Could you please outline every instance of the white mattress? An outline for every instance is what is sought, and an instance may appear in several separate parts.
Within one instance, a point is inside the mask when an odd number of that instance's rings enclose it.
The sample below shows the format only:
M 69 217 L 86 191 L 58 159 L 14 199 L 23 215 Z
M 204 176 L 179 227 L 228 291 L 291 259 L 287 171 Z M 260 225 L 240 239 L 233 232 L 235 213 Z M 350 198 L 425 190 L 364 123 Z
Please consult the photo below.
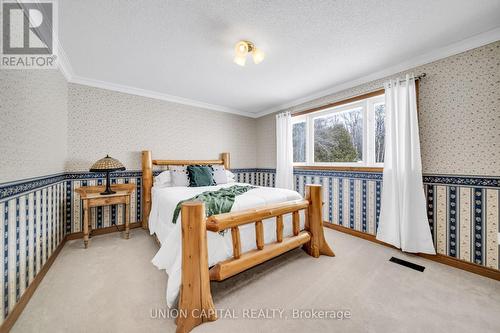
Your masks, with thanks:
M 173 306 L 179 293 L 181 281 L 181 220 L 180 215 L 176 224 L 172 223 L 173 213 L 176 206 L 181 200 L 188 199 L 200 193 L 234 185 L 249 185 L 240 183 L 230 183 L 217 186 L 199 187 L 153 187 L 152 194 L 152 207 L 149 219 L 149 229 L 151 234 L 156 234 L 161 244 L 160 249 L 151 262 L 160 269 L 164 269 L 168 275 L 168 281 L 166 293 L 167 305 Z M 269 204 L 301 199 L 301 195 L 295 191 L 284 189 L 264 187 L 257 187 L 237 197 L 231 211 L 238 211 Z M 207 231 L 207 238 L 209 267 L 232 256 L 232 242 L 231 233 L 227 231 L 223 237 L 218 233 Z M 240 226 L 240 235 L 242 247 L 242 253 L 256 248 L 254 223 Z M 263 220 L 264 230 L 264 240 L 266 244 L 276 241 L 276 229 L 275 218 Z M 292 235 L 291 213 L 284 216 L 284 237 Z M 304 229 L 304 221 L 303 212 L 301 212 L 301 229 Z

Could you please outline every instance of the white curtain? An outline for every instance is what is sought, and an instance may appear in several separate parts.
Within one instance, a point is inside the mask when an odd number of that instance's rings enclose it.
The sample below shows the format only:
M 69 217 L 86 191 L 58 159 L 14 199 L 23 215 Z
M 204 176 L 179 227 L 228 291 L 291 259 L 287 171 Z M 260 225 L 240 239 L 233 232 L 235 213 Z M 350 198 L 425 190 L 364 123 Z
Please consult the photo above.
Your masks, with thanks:
M 415 82 L 413 75 L 407 75 L 405 80 L 396 79 L 385 83 L 385 109 L 386 115 L 385 152 L 381 209 L 376 239 L 391 244 L 407 252 L 435 254 L 435 251 L 426 212 L 426 204 L 423 187 L 418 126 L 417 109 Z
M 276 134 L 277 152 L 276 183 L 276 187 L 280 188 L 293 189 L 293 153 L 292 130 L 292 121 L 290 111 L 276 115 Z

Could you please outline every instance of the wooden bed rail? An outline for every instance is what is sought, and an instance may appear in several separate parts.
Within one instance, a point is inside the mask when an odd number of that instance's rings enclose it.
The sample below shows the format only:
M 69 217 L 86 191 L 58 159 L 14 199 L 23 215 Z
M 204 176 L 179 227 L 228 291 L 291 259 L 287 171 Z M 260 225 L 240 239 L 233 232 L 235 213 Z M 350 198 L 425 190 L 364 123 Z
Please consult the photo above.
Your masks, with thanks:
M 177 319 L 177 332 L 188 332 L 196 326 L 206 321 L 217 320 L 210 290 L 210 280 L 220 281 L 253 267 L 286 252 L 303 245 L 306 252 L 317 259 L 320 255 L 335 256 L 324 237 L 322 213 L 322 189 L 320 185 L 306 185 L 306 200 L 297 200 L 239 212 L 221 214 L 205 218 L 204 214 L 205 210 L 204 203 L 200 202 L 187 202 L 182 205 L 181 215 L 182 227 L 182 267 L 181 290 L 179 302 L 179 312 L 185 314 Z M 209 270 L 208 264 L 207 231 L 220 231 L 231 229 L 233 252 L 233 258 L 218 263 Z M 256 249 L 241 254 L 239 226 L 254 222 L 255 223 L 256 239 Z M 264 232 L 262 219 L 276 218 L 276 242 L 269 244 L 264 244 Z M 283 238 L 283 214 L 292 214 L 293 235 Z M 304 232 L 300 231 L 299 210 L 307 210 Z
M 249 268 L 266 261 L 278 255 L 309 242 L 311 238 L 309 232 L 304 232 L 299 236 L 300 226 L 299 211 L 309 207 L 309 200 L 296 200 L 288 202 L 269 205 L 253 209 L 216 215 L 209 217 L 206 224 L 207 230 L 215 232 L 231 229 L 232 242 L 233 248 L 233 258 L 216 264 L 210 271 L 210 279 L 220 281 L 239 273 Z M 255 222 L 256 246 L 257 249 L 243 254 L 242 255 L 239 226 Z M 276 243 L 264 246 L 264 232 L 262 220 L 276 217 Z M 293 236 L 283 239 L 283 215 L 292 213 L 293 232 Z
M 207 219 L 207 230 L 217 232 L 241 225 L 247 224 L 253 222 L 260 221 L 264 219 L 280 216 L 307 208 L 309 205 L 309 201 L 305 200 L 296 200 L 287 202 L 269 205 L 247 210 L 235 212 L 226 213 L 212 216 Z
M 171 165 L 211 165 L 224 164 L 224 162 L 221 158 L 221 160 L 154 160 L 152 161 L 154 165 L 166 166 Z

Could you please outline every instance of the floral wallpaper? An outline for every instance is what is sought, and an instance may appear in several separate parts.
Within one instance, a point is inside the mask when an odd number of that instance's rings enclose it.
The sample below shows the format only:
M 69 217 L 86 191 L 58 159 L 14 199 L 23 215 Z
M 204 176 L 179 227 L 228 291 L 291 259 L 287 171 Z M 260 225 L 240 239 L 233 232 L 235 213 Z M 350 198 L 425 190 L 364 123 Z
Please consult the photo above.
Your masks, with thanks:
M 35 177 L 44 176 L 64 171 L 67 149 L 67 82 L 61 73 L 57 70 L 5 70 L 0 70 L 0 121 L 2 140 L 0 140 L 0 183 Z
M 215 159 L 223 152 L 231 152 L 231 167 L 255 167 L 256 154 L 255 133 L 255 119 L 227 113 L 213 111 L 149 98 L 70 83 L 68 103 L 69 123 L 68 153 L 67 171 L 86 171 L 94 161 L 108 154 L 122 162 L 128 170 L 141 170 L 141 151 L 147 149 L 152 151 L 153 158 L 166 159 Z

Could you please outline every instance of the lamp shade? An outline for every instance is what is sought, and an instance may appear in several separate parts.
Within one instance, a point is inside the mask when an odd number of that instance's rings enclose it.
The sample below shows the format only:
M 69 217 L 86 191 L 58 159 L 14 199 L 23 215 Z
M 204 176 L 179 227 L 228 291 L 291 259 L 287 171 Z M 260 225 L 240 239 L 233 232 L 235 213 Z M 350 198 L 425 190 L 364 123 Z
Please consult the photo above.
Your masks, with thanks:
M 246 57 L 244 56 L 237 56 L 239 55 L 235 56 L 234 61 L 234 62 L 240 66 L 245 66 L 246 61 Z
M 249 51 L 249 43 L 245 41 L 240 41 L 236 44 L 235 49 L 235 53 L 237 57 L 245 57 Z
M 257 64 L 258 64 L 264 60 L 265 55 L 263 51 L 257 48 L 254 48 L 253 52 L 252 50 L 252 55 L 254 63 Z
M 122 163 L 117 160 L 106 155 L 106 157 L 101 159 L 97 161 L 91 166 L 90 171 L 93 172 L 107 172 L 116 171 L 121 170 L 119 171 L 125 170 L 125 168 Z

